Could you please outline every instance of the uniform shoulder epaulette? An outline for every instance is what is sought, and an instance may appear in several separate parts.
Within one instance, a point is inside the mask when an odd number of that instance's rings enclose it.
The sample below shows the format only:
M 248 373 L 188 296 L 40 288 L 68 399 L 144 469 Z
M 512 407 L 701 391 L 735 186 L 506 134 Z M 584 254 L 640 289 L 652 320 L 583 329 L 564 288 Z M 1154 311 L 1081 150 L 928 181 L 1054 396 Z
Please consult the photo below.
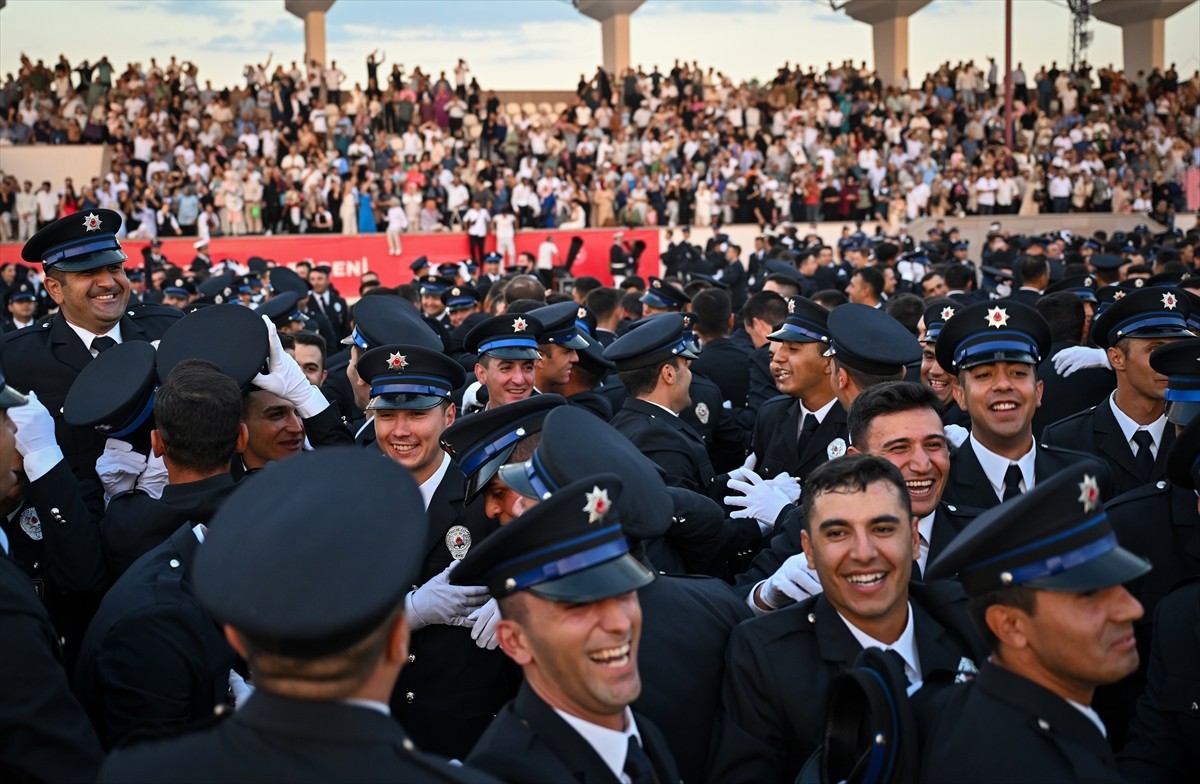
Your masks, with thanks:
M 5 333 L 4 338 L 4 343 L 9 344 L 16 340 L 29 337 L 30 335 L 41 334 L 50 329 L 53 322 L 53 317 L 47 316 L 42 319 L 35 322 L 29 326 L 12 332 Z
M 794 397 L 784 394 L 780 394 L 770 398 L 761 405 L 760 410 L 769 406 L 785 404 L 789 401 L 796 400 Z
M 1090 414 L 1096 410 L 1096 405 L 1091 407 L 1078 411 L 1045 426 L 1045 431 L 1049 431 L 1053 430 L 1059 425 L 1069 422 Z
M 1154 496 L 1169 492 L 1172 486 L 1171 481 L 1163 479 L 1151 484 L 1147 484 L 1124 493 L 1106 502 L 1104 506 L 1108 509 L 1128 503 Z
M 128 307 L 125 315 L 135 320 L 152 317 L 158 317 L 181 318 L 183 315 L 182 311 L 175 307 L 155 304 L 142 303 Z

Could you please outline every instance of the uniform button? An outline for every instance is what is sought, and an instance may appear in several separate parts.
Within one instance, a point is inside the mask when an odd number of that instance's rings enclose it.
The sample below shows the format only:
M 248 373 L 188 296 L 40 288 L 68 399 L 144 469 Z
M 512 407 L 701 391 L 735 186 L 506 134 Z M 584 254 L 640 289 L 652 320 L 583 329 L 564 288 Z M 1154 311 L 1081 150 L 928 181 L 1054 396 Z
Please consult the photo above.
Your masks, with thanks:
M 413 743 L 410 739 L 406 738 L 402 741 L 402 745 L 405 750 L 409 752 L 413 752 L 415 747 Z
M 1193 701 L 1190 706 L 1190 711 L 1194 714 L 1200 713 L 1200 703 Z
M 55 516 L 56 517 L 60 516 L 60 512 L 59 508 L 53 506 L 50 510 L 51 514 Z
M 407 662 L 411 664 L 415 662 L 415 654 L 409 654 L 407 658 Z
M 174 569 L 180 567 L 180 561 L 177 559 L 171 559 L 169 562 L 169 566 Z
M 947 504 L 947 509 L 952 512 L 956 512 L 957 510 L 956 506 L 949 504 Z
M 1038 725 L 1041 730 L 1046 731 L 1050 731 L 1050 726 L 1049 722 L 1044 719 L 1038 719 Z
M 812 624 L 816 622 L 816 618 L 815 613 L 810 613 L 807 615 L 807 619 L 810 624 Z
M 1164 489 L 1166 486 L 1166 481 L 1161 480 L 1156 483 L 1156 488 L 1159 489 Z
M 415 699 L 415 696 L 413 692 L 407 692 L 405 695 L 406 703 L 413 703 Z

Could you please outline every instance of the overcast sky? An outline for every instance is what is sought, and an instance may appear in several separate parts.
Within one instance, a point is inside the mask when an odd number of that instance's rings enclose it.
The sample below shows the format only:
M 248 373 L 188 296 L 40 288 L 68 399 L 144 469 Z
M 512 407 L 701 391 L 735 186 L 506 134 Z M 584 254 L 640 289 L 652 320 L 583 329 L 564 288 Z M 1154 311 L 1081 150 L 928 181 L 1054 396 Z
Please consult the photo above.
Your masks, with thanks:
M 383 50 L 388 61 L 435 72 L 452 69 L 459 56 L 467 59 L 482 86 L 504 89 L 573 89 L 580 73 L 591 74 L 601 59 L 600 24 L 575 12 L 567 0 L 337 0 L 327 15 L 328 56 L 337 60 L 351 81 L 366 81 L 365 57 L 373 48 Z M 106 54 L 119 69 L 130 61 L 166 60 L 170 54 L 197 63 L 202 77 L 221 87 L 241 81 L 244 64 L 264 61 L 270 51 L 276 63 L 303 59 L 303 23 L 284 11 L 284 0 L 10 0 L 0 14 L 0 71 L 16 71 L 21 51 L 52 66 L 62 52 L 74 63 Z M 831 10 L 828 0 L 649 0 L 631 17 L 632 61 L 667 71 L 675 58 L 698 61 L 738 79 L 769 78 L 784 61 L 822 66 L 829 60 L 872 60 L 870 27 Z M 910 19 L 910 72 L 922 75 L 943 61 L 1003 59 L 1003 3 L 999 0 L 936 0 Z M 1032 73 L 1037 64 L 1070 61 L 1070 20 L 1065 0 L 1014 0 L 1014 56 Z M 1200 68 L 1200 3 L 1194 3 L 1167 21 L 1166 56 L 1186 77 Z M 1122 64 L 1120 28 L 1093 20 L 1093 41 L 1087 57 L 1093 64 Z

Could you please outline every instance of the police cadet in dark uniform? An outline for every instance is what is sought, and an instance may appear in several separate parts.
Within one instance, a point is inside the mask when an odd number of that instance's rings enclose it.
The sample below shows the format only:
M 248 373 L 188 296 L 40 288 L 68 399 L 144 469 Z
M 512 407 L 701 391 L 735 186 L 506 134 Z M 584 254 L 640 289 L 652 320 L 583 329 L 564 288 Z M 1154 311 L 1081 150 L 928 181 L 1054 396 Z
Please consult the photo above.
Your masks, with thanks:
M 91 781 L 104 754 L 81 706 L 69 690 L 58 633 L 30 584 L 29 576 L 12 558 L 13 532 L 6 526 L 0 529 L 0 627 L 3 631 L 3 642 L 0 646 L 0 778 L 6 781 Z M 7 386 L 0 367 L 0 498 L 8 495 L 16 483 L 12 413 L 27 404 L 24 396 Z
M 657 277 L 651 276 L 647 288 L 639 300 L 643 305 L 644 314 L 649 315 L 681 311 L 691 302 L 691 298 L 676 285 Z
M 939 671 L 972 672 L 987 652 L 968 622 L 962 588 L 950 581 L 934 584 L 909 583 L 918 548 L 918 529 L 903 476 L 889 461 L 873 455 L 851 455 L 827 462 L 809 474 L 804 493 L 804 554 L 825 588 L 822 594 L 739 625 L 732 636 L 727 654 L 727 673 L 722 688 L 722 711 L 719 743 L 713 752 L 710 782 L 791 782 L 822 740 L 824 728 L 823 708 L 833 679 L 869 646 L 895 651 L 904 661 L 904 671 L 914 686 Z
M 293 270 L 286 267 L 273 267 L 270 271 L 268 280 L 271 298 L 288 292 L 296 294 L 298 310 L 310 319 L 312 324 L 306 328 L 316 332 L 325 338 L 327 345 L 335 345 L 341 338 L 334 326 L 326 315 L 318 309 L 311 307 L 311 290 L 308 282 Z M 270 302 L 270 297 L 261 306 Z
M 604 356 L 613 362 L 629 395 L 611 422 L 612 427 L 626 437 L 644 454 L 665 470 L 669 484 L 704 494 L 715 475 L 704 442 L 698 434 L 679 418 L 679 413 L 691 406 L 689 391 L 691 379 L 689 362 L 697 357 L 690 349 L 690 342 L 683 337 L 684 321 L 679 314 L 665 314 L 650 318 L 646 324 L 631 330 L 604 350 Z
M 1176 292 L 1165 288 L 1151 287 L 1132 292 L 1105 310 L 1093 323 L 1092 338 L 1098 347 L 1105 350 L 1116 375 L 1117 388 L 1108 400 L 1047 427 L 1042 433 L 1041 443 L 1083 450 L 1096 455 L 1108 464 L 1114 484 L 1114 494 L 1121 494 L 1157 481 L 1165 475 L 1167 456 L 1175 436 L 1164 412 L 1163 387 L 1149 361 L 1150 353 L 1161 345 L 1193 336 L 1187 325 L 1188 303 Z
M 497 527 L 485 517 L 481 501 L 465 504 L 466 478 L 440 443 L 444 430 L 455 421 L 455 408 L 449 397 L 466 379 L 460 364 L 433 349 L 407 344 L 389 344 L 369 350 L 358 360 L 357 373 L 370 384 L 369 411 L 373 412 L 377 446 L 384 455 L 408 469 L 418 483 L 426 508 L 428 526 L 420 573 L 405 600 L 407 621 L 413 633 L 409 664 L 396 683 L 391 700 L 392 712 L 413 735 L 419 747 L 454 758 L 463 758 L 514 689 L 501 654 L 476 647 L 470 636 L 474 612 L 488 601 L 486 592 L 449 584 L 452 567 Z
M 686 491 L 665 487 L 658 471 L 620 435 L 582 412 L 565 407 L 546 416 L 540 443 L 522 465 L 511 462 L 501 468 L 505 485 L 517 488 L 527 499 L 526 505 L 541 501 L 545 490 L 562 487 L 610 467 L 619 477 L 625 490 L 613 501 L 633 556 L 658 574 L 656 580 L 638 591 L 644 619 L 642 642 L 638 660 L 645 687 L 633 707 L 660 727 L 686 781 L 702 781 L 705 771 L 705 758 L 696 751 L 708 747 L 716 719 L 718 692 L 711 685 L 720 682 L 724 669 L 725 648 L 732 628 L 750 613 L 723 582 L 709 577 L 669 575 L 679 557 L 668 548 L 687 545 L 679 536 L 689 523 L 672 514 L 673 500 Z M 589 444 L 589 450 L 578 450 L 580 442 Z M 687 704 L 688 710 L 681 713 L 678 706 Z
M 33 325 L 35 318 L 36 302 L 37 298 L 32 284 L 27 281 L 20 281 L 11 286 L 4 294 L 5 311 L 1 325 L 4 332 L 12 332 Z
M 563 781 L 673 783 L 680 780 L 666 742 L 650 720 L 629 709 L 642 691 L 638 667 L 642 614 L 636 591 L 654 580 L 654 573 L 630 554 L 616 509 L 623 486 L 617 476 L 599 473 L 565 486 L 475 547 L 452 577 L 455 584 L 484 585 L 499 600 L 502 618 L 496 626 L 501 649 L 524 669 L 525 679 L 517 698 L 504 707 L 467 758 L 467 763 L 511 781 L 553 784 Z
M 1065 448 L 1039 446 L 1032 437 L 1032 419 L 1041 399 L 1042 386 L 1036 379 L 1036 366 L 1049 349 L 1051 338 L 1048 322 L 1033 308 L 1008 300 L 997 300 L 964 307 L 947 322 L 936 342 L 937 363 L 958 376 L 955 398 L 972 418 L 971 436 L 955 452 L 944 498 L 952 504 L 985 510 L 1031 489 L 1036 483 L 1088 456 Z M 1107 470 L 1100 466 L 1097 474 L 1102 490 L 1109 482 Z
M 452 286 L 440 296 L 449 311 L 450 328 L 449 332 L 450 352 L 452 356 L 462 352 L 465 338 L 471 328 L 487 318 L 487 314 L 478 312 L 482 296 L 472 285 Z
M 965 685 L 923 689 L 915 696 L 918 719 L 922 724 L 921 782 L 1123 781 L 1106 739 L 1106 727 L 1091 706 L 1095 687 L 1118 680 L 1136 669 L 1138 660 L 1133 624 L 1142 614 L 1142 607 L 1121 584 L 1148 572 L 1150 564 L 1119 546 L 1105 515 L 1096 470 L 1101 465 L 1088 460 L 1045 478 L 1028 492 L 984 513 L 969 525 L 928 569 L 931 580 L 958 575 L 967 593 L 972 620 L 989 645 L 991 657 L 974 680 Z
M 623 232 L 619 231 L 613 234 L 613 244 L 610 248 L 609 257 L 609 271 L 613 278 L 615 286 L 619 286 L 626 277 L 636 273 L 636 263 L 623 239 Z
M 1090 321 L 1086 308 L 1090 307 L 1080 294 L 1065 292 L 1048 293 L 1040 298 L 1036 307 L 1051 326 L 1052 341 L 1049 352 L 1042 360 L 1036 373 L 1043 386 L 1043 400 L 1033 419 L 1034 436 L 1039 439 L 1046 426 L 1102 402 L 1115 390 L 1116 382 L 1112 370 L 1102 367 L 1088 367 L 1063 376 L 1058 373 L 1055 366 L 1061 352 L 1081 350 L 1090 332 Z
M 581 307 L 573 302 L 561 302 L 529 310 L 529 314 L 541 324 L 542 330 L 538 339 L 541 356 L 535 364 L 535 389 L 540 392 L 562 393 L 578 360 L 578 350 L 587 347 L 587 341 L 581 336 L 579 323 Z
M 919 337 L 922 350 L 921 382 L 935 391 L 943 406 L 941 417 L 943 424 L 970 428 L 970 418 L 953 397 L 953 388 L 958 381 L 952 374 L 937 363 L 935 348 L 937 338 L 945 324 L 962 307 L 948 299 L 943 298 L 927 306 L 922 319 L 924 328 Z M 917 379 L 905 378 L 911 382 Z
M 57 315 L 39 320 L 35 327 L 10 334 L 3 347 L 3 359 L 11 386 L 25 392 L 33 391 L 56 419 L 57 439 L 70 466 L 85 484 L 90 506 L 98 513 L 101 503 L 94 465 L 103 448 L 105 438 L 94 430 L 71 428 L 60 417 L 66 395 L 79 372 L 99 353 L 122 341 L 156 341 L 181 314 L 176 309 L 146 305 L 128 309 L 129 286 L 122 266 L 127 257 L 115 235 L 123 221 L 117 212 L 102 209 L 65 217 L 41 229 L 22 248 L 23 260 L 43 263 L 46 290 L 60 309 Z
M 248 664 L 256 690 L 240 700 L 234 716 L 209 730 L 117 751 L 103 764 L 101 782 L 205 782 L 223 780 L 489 782 L 490 777 L 421 753 L 388 712 L 387 700 L 399 672 L 406 665 L 409 635 L 403 597 L 420 566 L 424 524 L 421 495 L 406 470 L 358 449 L 342 448 L 301 456 L 256 479 L 253 486 L 240 488 L 214 519 L 194 562 L 195 593 Z M 355 489 L 349 493 L 326 493 L 328 483 Z
M 528 397 L 534 392 L 535 364 L 540 359 L 539 346 L 543 325 L 528 313 L 511 313 L 488 318 L 474 326 L 466 336 L 463 348 L 477 357 L 473 367 L 473 375 L 480 386 L 475 392 L 472 400 L 464 400 L 463 416 L 482 410 L 490 410 Z

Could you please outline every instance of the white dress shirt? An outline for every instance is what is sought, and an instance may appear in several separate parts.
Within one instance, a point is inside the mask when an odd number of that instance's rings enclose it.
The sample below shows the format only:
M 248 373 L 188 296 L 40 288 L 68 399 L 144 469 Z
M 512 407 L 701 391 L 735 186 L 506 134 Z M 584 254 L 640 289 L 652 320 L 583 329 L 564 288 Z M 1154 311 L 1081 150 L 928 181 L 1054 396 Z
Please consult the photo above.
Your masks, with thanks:
M 1131 451 L 1136 457 L 1139 447 L 1132 439 L 1138 430 L 1146 430 L 1154 440 L 1150 448 L 1152 456 L 1157 459 L 1159 449 L 1162 443 L 1167 420 L 1165 413 L 1160 415 L 1158 419 L 1147 425 L 1141 425 L 1124 413 L 1116 404 L 1114 391 L 1109 398 L 1109 405 Z
M 968 439 L 987 478 L 998 498 L 1003 498 L 1004 490 L 1004 479 L 1009 466 L 1015 462 L 1022 474 L 1021 488 L 1022 492 L 1027 492 L 1034 487 L 1035 477 L 1036 441 L 1033 442 L 1029 451 L 1016 461 L 995 453 L 980 444 L 973 433 Z
M 92 340 L 97 337 L 110 337 L 118 344 L 123 343 L 119 323 L 113 326 L 108 332 L 101 334 L 93 333 L 67 320 L 66 323 L 71 329 L 80 339 L 93 358 L 97 357 L 99 352 L 91 348 Z
M 423 499 L 425 509 L 427 511 L 432 499 L 432 498 L 446 474 L 451 462 L 451 456 L 447 453 L 443 452 L 443 457 L 440 465 L 433 475 L 419 485 L 419 490 Z
M 625 730 L 621 731 L 612 730 L 581 719 L 556 708 L 555 712 L 588 742 L 614 774 L 618 780 L 626 784 L 631 782 L 624 772 L 629 736 L 637 737 L 640 745 L 644 746 L 632 712 L 627 706 L 625 712 Z
M 904 631 L 894 643 L 888 644 L 878 641 L 859 629 L 839 612 L 838 614 L 856 640 L 864 649 L 871 647 L 889 651 L 894 651 L 903 659 L 905 674 L 910 683 L 908 693 L 912 694 L 922 684 L 922 677 L 914 630 L 914 614 L 910 603 L 907 603 L 907 621 Z

